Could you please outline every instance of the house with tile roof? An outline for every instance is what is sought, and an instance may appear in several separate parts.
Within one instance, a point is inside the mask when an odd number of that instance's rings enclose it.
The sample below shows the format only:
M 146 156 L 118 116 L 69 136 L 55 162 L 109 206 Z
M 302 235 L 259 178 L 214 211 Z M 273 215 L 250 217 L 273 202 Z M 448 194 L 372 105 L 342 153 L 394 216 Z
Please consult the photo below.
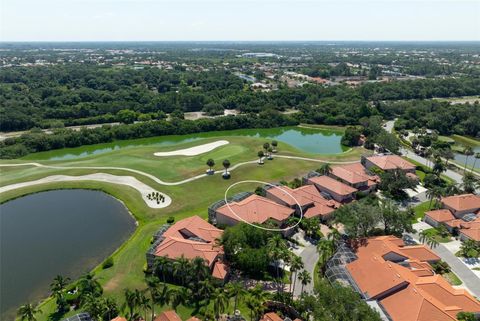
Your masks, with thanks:
M 373 156 L 367 157 L 362 157 L 361 163 L 368 169 L 376 167 L 384 171 L 392 171 L 396 169 L 400 169 L 406 173 L 410 173 L 415 174 L 416 166 L 410 162 L 397 155 L 377 155 Z
M 388 320 L 399 321 L 424 321 L 428 320 L 445 321 L 454 321 L 459 312 L 472 312 L 480 316 L 480 302 L 476 299 L 466 290 L 453 288 L 442 276 L 434 273 L 431 263 L 438 261 L 439 257 L 423 245 L 406 246 L 401 239 L 391 236 L 382 236 L 380 237 L 368 238 L 352 249 L 354 253 L 351 259 L 344 263 L 344 271 L 349 284 L 360 293 L 367 302 L 375 302 L 374 306 L 378 306 L 381 314 L 385 315 Z
M 223 231 L 210 224 L 198 216 L 193 216 L 177 222 L 171 226 L 164 227 L 161 234 L 156 236 L 154 243 L 146 254 L 148 267 L 152 269 L 156 257 L 165 257 L 172 260 L 175 260 L 181 257 L 192 260 L 198 257 L 202 258 L 210 268 L 213 277 L 220 280 L 225 280 L 228 275 L 228 268 L 223 261 L 223 248 L 217 245 L 216 240 L 221 237 Z
M 436 227 L 442 224 L 452 233 L 459 235 L 461 240 L 472 240 L 480 242 L 480 196 L 473 194 L 461 194 L 442 198 L 441 200 L 442 208 L 426 212 L 425 215 L 424 221 L 432 226 Z
M 300 216 L 300 207 L 302 210 L 303 216 L 306 218 L 312 218 L 317 217 L 324 221 L 328 220 L 333 212 L 340 207 L 340 203 L 332 199 L 328 200 L 323 196 L 315 186 L 311 185 L 306 185 L 293 189 L 287 186 L 274 187 L 270 186 L 266 187 L 266 197 L 282 205 L 287 206 L 295 210 L 295 215 Z M 297 205 L 297 201 L 301 206 Z
M 215 220 L 218 226 L 232 226 L 244 221 L 244 222 L 262 224 L 268 221 L 273 222 L 279 227 L 284 226 L 288 219 L 295 213 L 294 209 L 280 204 L 270 199 L 254 194 L 237 201 L 232 201 L 215 209 Z
M 313 176 L 305 178 L 307 184 L 313 185 L 324 195 L 340 203 L 347 203 L 352 201 L 355 199 L 355 195 L 358 190 L 355 188 L 331 177 L 323 175 L 324 176 Z
M 355 163 L 353 164 L 341 165 L 333 166 L 329 176 L 363 192 L 370 192 L 375 190 L 380 180 L 379 175 L 373 175 L 367 172 L 364 166 L 360 163 Z
M 182 321 L 182 320 L 178 314 L 173 310 L 167 310 L 169 311 L 164 311 L 159 314 L 154 320 L 155 321 Z

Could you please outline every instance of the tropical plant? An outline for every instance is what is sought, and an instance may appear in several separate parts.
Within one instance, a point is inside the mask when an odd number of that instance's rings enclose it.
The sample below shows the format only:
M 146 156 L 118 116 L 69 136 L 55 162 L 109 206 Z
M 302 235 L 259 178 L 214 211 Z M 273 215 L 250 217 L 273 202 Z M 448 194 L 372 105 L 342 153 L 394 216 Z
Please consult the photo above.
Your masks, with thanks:
M 247 292 L 246 291 L 241 283 L 237 281 L 233 281 L 235 282 L 229 282 L 226 286 L 227 293 L 229 297 L 234 298 L 233 315 L 237 309 L 239 301 L 245 296 Z
M 427 198 L 430 199 L 429 208 L 433 207 L 432 206 L 432 203 L 434 199 L 437 201 L 439 200 L 442 195 L 443 195 L 444 191 L 441 187 L 435 186 L 433 186 L 433 187 L 427 190 L 426 193 Z
M 325 265 L 328 260 L 335 252 L 335 247 L 334 242 L 330 240 L 322 239 L 317 244 L 316 248 L 319 255 L 319 262 L 318 262 L 321 268 Z
M 480 152 L 477 152 L 476 154 L 475 152 L 474 159 L 475 157 L 474 162 L 472 168 L 472 172 L 476 166 L 476 163 L 479 158 L 480 160 Z
M 263 164 L 263 161 L 262 160 L 265 155 L 263 151 L 258 151 L 257 155 L 259 158 L 259 164 Z
M 159 275 L 160 274 L 164 283 L 166 282 L 166 276 L 169 271 L 169 269 L 171 266 L 171 260 L 163 256 L 156 256 L 154 262 L 153 266 L 153 270 L 155 275 Z
M 182 255 L 181 257 L 176 260 L 173 264 L 173 276 L 179 280 L 181 285 L 184 286 L 186 285 L 187 277 L 190 267 L 190 261 L 187 259 Z
M 79 297 L 82 298 L 88 294 L 92 294 L 94 296 L 101 296 L 103 292 L 103 291 L 102 287 L 98 281 L 93 275 L 94 274 L 87 273 L 80 278 L 78 282 L 78 287 Z
M 267 153 L 269 148 L 270 148 L 270 144 L 267 142 L 263 144 L 263 148 L 265 152 L 266 153 Z
M 214 160 L 210 158 L 210 159 L 207 160 L 206 164 L 209 168 L 209 172 L 212 172 L 212 168 L 215 166 L 215 162 Z
M 186 303 L 190 294 L 187 288 L 183 287 L 179 287 L 181 288 L 176 288 L 171 290 L 170 303 L 172 307 L 176 312 L 178 307 L 178 306 Z
M 290 273 L 291 271 L 290 278 L 290 292 L 293 294 L 297 277 L 298 270 L 299 271 L 304 268 L 304 264 L 301 257 L 296 255 L 294 255 L 291 260 L 290 263 Z M 292 281 L 293 279 L 293 283 L 292 285 Z
M 70 280 L 69 278 L 65 278 L 60 275 L 57 275 L 54 279 L 52 283 L 50 284 L 50 288 L 52 292 L 52 294 L 56 301 L 57 306 L 57 310 L 60 312 L 65 312 L 68 308 L 68 303 L 65 298 L 65 288 Z
M 17 311 L 17 315 L 20 319 L 22 321 L 36 321 L 36 315 L 42 312 L 33 305 L 29 303 L 28 304 L 22 305 Z
M 228 169 L 231 165 L 230 161 L 227 159 L 225 159 L 222 164 L 225 170 L 225 173 L 223 174 L 228 175 Z
M 145 295 L 145 291 L 139 291 L 138 296 L 138 307 L 139 309 L 144 311 L 144 320 L 147 320 L 147 316 L 149 308 L 150 309 L 152 309 L 152 307 L 150 303 L 150 299 Z
M 480 253 L 480 246 L 473 240 L 465 240 L 462 244 L 460 248 L 460 252 L 463 257 L 470 258 L 478 258 Z
M 330 164 L 328 163 L 323 163 L 319 169 L 316 171 L 322 175 L 327 175 L 331 173 L 332 172 L 332 168 Z
M 424 230 L 419 233 L 420 239 L 420 243 L 421 241 L 424 245 L 425 243 L 432 248 L 435 248 L 439 243 L 435 237 L 431 234 L 427 232 L 425 231 L 427 230 Z
M 312 280 L 309 272 L 305 270 L 304 270 L 299 273 L 298 277 L 301 282 L 302 286 L 301 289 L 301 293 L 304 293 L 304 287 L 310 283 L 311 281 Z
M 288 248 L 285 240 L 278 234 L 268 240 L 267 245 L 267 253 L 269 254 L 269 258 L 274 262 L 276 273 L 276 277 L 277 283 L 280 279 L 280 260 L 285 258 L 285 257 L 288 252 Z
M 467 165 L 469 157 L 473 155 L 474 155 L 474 153 L 472 147 L 468 146 L 464 148 L 463 153 L 466 157 L 465 159 L 464 174 L 466 171 Z
M 218 319 L 220 315 L 221 314 L 225 312 L 228 308 L 229 304 L 229 299 L 226 292 L 225 292 L 223 288 L 216 288 L 212 295 L 211 299 L 213 300 L 213 308 L 215 315 L 216 319 Z
M 124 311 L 126 308 L 127 312 L 127 315 L 126 313 L 127 319 L 128 321 L 132 321 L 136 320 L 139 316 L 137 309 L 139 307 L 140 303 L 140 291 L 137 289 L 133 290 L 127 289 L 125 289 L 124 292 L 125 301 L 123 307 Z

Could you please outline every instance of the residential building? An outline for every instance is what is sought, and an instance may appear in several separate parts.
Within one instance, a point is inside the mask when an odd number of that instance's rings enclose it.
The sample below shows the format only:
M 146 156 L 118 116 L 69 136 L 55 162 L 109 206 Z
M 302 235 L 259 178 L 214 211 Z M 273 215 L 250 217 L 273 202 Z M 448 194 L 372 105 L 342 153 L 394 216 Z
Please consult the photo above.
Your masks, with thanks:
M 333 166 L 329 176 L 338 180 L 360 191 L 366 192 L 370 192 L 375 190 L 380 180 L 380 178 L 376 175 L 369 174 L 361 163 L 356 163 L 352 164 Z
M 328 197 L 333 199 L 338 202 L 342 203 L 346 203 L 350 202 L 355 199 L 355 194 L 358 190 L 357 189 L 339 181 L 328 176 L 322 175 L 324 176 L 315 176 L 306 178 L 306 183 L 314 185 L 322 194 Z
M 173 310 L 167 310 L 169 311 L 164 311 L 159 314 L 154 320 L 155 321 L 182 321 L 182 320 L 178 314 Z
M 244 221 L 250 223 L 262 224 L 271 221 L 276 223 L 279 227 L 284 226 L 286 222 L 295 212 L 295 210 L 289 207 L 277 203 L 267 198 L 253 194 L 239 201 L 232 201 L 219 207 L 215 211 L 215 218 L 217 225 L 224 226 L 232 226 Z
M 453 215 L 457 218 L 462 218 L 465 214 L 476 213 L 480 212 L 480 196 L 473 194 L 464 194 L 458 195 L 453 196 L 445 197 L 441 199 L 442 207 L 447 209 L 451 211 Z
M 191 260 L 197 257 L 204 259 L 211 271 L 213 277 L 224 281 L 228 275 L 228 268 L 223 262 L 223 247 L 216 245 L 216 239 L 220 238 L 223 231 L 210 224 L 198 216 L 193 216 L 177 222 L 171 226 L 164 226 L 159 234 L 156 235 L 154 243 L 147 253 L 147 265 L 152 268 L 156 257 L 162 256 L 174 260 L 184 257 Z
M 303 217 L 308 218 L 312 218 L 317 217 L 324 221 L 330 218 L 331 214 L 342 204 L 332 199 L 330 201 L 323 197 L 317 188 L 312 185 L 306 185 L 293 189 L 287 186 L 272 187 L 266 188 L 266 197 L 282 205 L 295 209 L 295 213 L 298 217 L 300 214 L 300 209 L 297 203 L 299 203 L 303 213 Z
M 454 321 L 459 312 L 472 312 L 480 317 L 480 303 L 466 290 L 453 288 L 442 276 L 434 273 L 431 263 L 437 262 L 440 258 L 428 248 L 423 245 L 406 246 L 401 239 L 391 236 L 381 236 L 367 239 L 349 248 L 351 252 L 340 256 L 336 254 L 327 264 L 327 275 L 332 283 L 338 279 L 343 283 L 351 285 L 372 307 L 378 307 L 379 313 L 389 320 L 398 321 L 424 321 L 428 320 L 443 321 Z
M 361 163 L 368 169 L 376 167 L 384 171 L 391 171 L 396 169 L 400 169 L 407 173 L 415 174 L 416 166 L 410 162 L 397 155 L 377 155 L 369 157 L 362 157 Z

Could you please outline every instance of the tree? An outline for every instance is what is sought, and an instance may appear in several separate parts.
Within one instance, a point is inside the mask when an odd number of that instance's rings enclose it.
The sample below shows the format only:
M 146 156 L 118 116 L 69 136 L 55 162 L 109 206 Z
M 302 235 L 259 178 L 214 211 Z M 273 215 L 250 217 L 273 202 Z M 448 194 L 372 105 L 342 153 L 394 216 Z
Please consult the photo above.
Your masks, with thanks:
M 54 297 L 55 297 L 57 306 L 57 310 L 62 313 L 66 311 L 68 307 L 68 304 L 65 298 L 64 293 L 65 288 L 70 280 L 69 278 L 65 278 L 60 275 L 57 275 L 54 279 L 50 286 L 50 288 Z
M 447 170 L 447 169 L 442 160 L 440 157 L 436 157 L 433 164 L 432 171 L 438 176 L 440 176 L 441 173 Z
M 154 262 L 153 267 L 153 271 L 155 275 L 161 275 L 163 283 L 167 282 L 166 281 L 166 276 L 168 271 L 169 273 L 169 268 L 171 265 L 171 261 L 167 258 L 163 256 L 156 256 Z
M 384 227 L 384 231 L 386 235 L 393 234 L 400 236 L 406 231 L 411 233 L 413 230 L 411 223 L 411 218 L 407 211 L 401 211 L 398 207 L 393 201 L 389 199 L 385 199 L 380 202 L 380 211 Z
M 90 273 L 88 273 L 83 276 L 82 276 L 78 282 L 78 286 L 79 296 L 81 298 L 88 294 L 92 294 L 94 296 L 101 296 L 103 292 L 102 287 L 96 278 Z
M 437 200 L 439 200 L 441 196 L 442 196 L 444 191 L 441 187 L 435 186 L 427 190 L 426 193 L 427 198 L 430 199 L 429 208 L 432 208 L 432 203 L 434 199 Z
M 460 252 L 463 257 L 470 258 L 478 258 L 480 253 L 480 247 L 475 241 L 471 240 L 467 240 L 463 242 L 460 248 Z
M 270 143 L 267 142 L 263 144 L 263 148 L 266 155 L 268 152 L 269 147 L 270 149 Z
M 41 313 L 41 311 L 31 304 L 29 303 L 24 305 L 23 305 L 18 309 L 17 314 L 21 321 L 35 321 L 37 320 L 35 315 Z
M 469 146 L 468 146 L 464 148 L 463 153 L 466 157 L 465 159 L 464 174 L 466 171 L 467 165 L 469 157 L 473 155 L 474 155 L 473 149 Z
M 209 168 L 209 171 L 210 173 L 213 172 L 213 167 L 215 166 L 215 162 L 214 160 L 210 158 L 210 159 L 207 160 L 206 164 Z
M 278 148 L 278 142 L 275 140 L 274 139 L 271 143 L 271 144 L 273 148 L 273 153 L 277 153 L 278 151 L 277 146 Z
M 226 285 L 226 289 L 229 297 L 234 297 L 234 300 L 233 315 L 237 309 L 239 300 L 240 300 L 245 296 L 246 292 L 243 285 L 239 282 L 237 281 L 233 281 L 235 282 L 230 282 Z
M 130 124 L 134 122 L 137 118 L 137 113 L 134 111 L 127 109 L 122 109 L 117 113 L 117 117 L 119 121 L 125 124 Z
M 476 315 L 472 312 L 459 312 L 457 315 L 457 317 L 458 321 L 475 321 L 478 319 L 474 316 Z
M 171 297 L 170 302 L 172 307 L 176 312 L 178 307 L 178 306 L 187 302 L 187 298 L 188 298 L 190 294 L 188 290 L 184 287 L 179 287 L 181 288 L 176 288 L 171 290 Z
M 229 160 L 227 159 L 225 160 L 224 160 L 222 164 L 225 170 L 224 174 L 224 178 L 225 177 L 229 176 L 228 169 L 229 168 L 231 164 Z
M 380 222 L 382 218 L 382 215 L 379 208 L 361 201 L 348 204 L 341 207 L 334 212 L 334 222 L 343 224 L 345 232 L 352 239 L 369 236 L 371 232 Z
M 183 286 L 187 285 L 186 284 L 187 275 L 190 269 L 190 260 L 186 259 L 182 254 L 181 257 L 176 260 L 173 264 L 173 276 L 180 280 L 180 284 Z
M 138 298 L 138 307 L 139 309 L 144 311 L 144 320 L 147 320 L 147 313 L 149 309 L 152 309 L 149 298 L 145 295 L 145 291 L 139 291 Z
M 220 315 L 221 314 L 225 312 L 229 305 L 229 300 L 227 295 L 223 288 L 216 288 L 213 294 L 211 299 L 213 300 L 213 308 L 215 315 L 216 319 L 218 319 Z
M 378 186 L 386 195 L 391 197 L 395 199 L 403 199 L 409 196 L 403 190 L 408 188 L 415 189 L 417 182 L 408 178 L 403 170 L 399 169 L 396 169 L 392 171 L 388 171 L 380 173 L 381 181 Z
M 139 307 L 140 303 L 140 291 L 137 289 L 133 290 L 127 289 L 126 288 L 124 292 L 125 302 L 123 307 L 124 309 L 128 309 L 127 318 L 128 321 L 132 321 L 136 320 L 139 316 L 137 312 L 137 308 Z
M 474 158 L 475 158 L 472 168 L 472 172 L 476 166 L 476 163 L 479 158 L 480 160 L 480 152 L 476 152 L 478 153 L 475 153 Z
M 319 169 L 317 169 L 317 172 L 322 175 L 327 175 L 331 173 L 332 172 L 332 168 L 330 164 L 328 163 L 323 163 Z
M 267 245 L 267 252 L 269 256 L 269 259 L 273 261 L 275 267 L 276 273 L 276 281 L 279 282 L 280 280 L 280 260 L 285 258 L 286 254 L 289 253 L 287 245 L 285 240 L 278 234 L 268 240 Z
M 477 182 L 477 181 L 474 175 L 470 172 L 463 174 L 462 183 L 462 187 L 465 193 L 473 193 L 475 190 L 475 186 Z
M 296 255 L 293 255 L 293 257 L 290 263 L 290 273 L 291 271 L 290 278 L 290 291 L 293 296 L 293 292 L 295 288 L 295 285 L 297 277 L 297 273 L 304 268 L 304 264 L 301 257 Z M 293 281 L 293 287 L 292 284 L 292 279 Z
M 358 146 L 361 134 L 362 134 L 361 130 L 356 127 L 350 126 L 349 125 L 346 129 L 344 134 L 341 140 L 342 145 L 351 147 L 354 146 Z
M 259 158 L 259 162 L 257 163 L 262 164 L 263 164 L 263 160 L 262 160 L 264 156 L 264 152 L 262 151 L 258 151 L 257 155 Z
M 308 285 L 311 281 L 311 277 L 308 271 L 304 270 L 299 273 L 298 277 L 301 282 L 302 286 L 301 289 L 301 293 L 305 292 L 304 291 L 304 286 Z
M 426 243 L 431 248 L 435 248 L 439 243 L 435 237 L 431 234 L 425 231 L 422 231 L 419 233 L 420 237 L 420 241 L 425 244 Z
M 335 247 L 334 242 L 330 240 L 322 239 L 317 244 L 316 248 L 319 255 L 319 264 L 323 269 L 323 267 L 328 260 L 335 252 Z

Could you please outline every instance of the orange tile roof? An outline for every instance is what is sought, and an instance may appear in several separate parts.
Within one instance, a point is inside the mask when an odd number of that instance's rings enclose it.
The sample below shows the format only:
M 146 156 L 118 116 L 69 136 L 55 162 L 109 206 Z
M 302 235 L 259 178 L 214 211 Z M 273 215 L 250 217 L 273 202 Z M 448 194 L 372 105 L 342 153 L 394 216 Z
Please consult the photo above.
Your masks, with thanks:
M 368 182 L 371 178 L 371 176 L 367 175 L 363 166 L 359 163 L 354 164 L 334 166 L 333 165 L 331 174 L 351 184 L 356 184 L 364 182 Z
M 117 317 L 111 320 L 112 321 L 127 321 L 127 320 L 126 318 L 121 316 L 117 316 Z
M 165 232 L 163 236 L 166 237 L 187 238 L 192 235 L 208 242 L 213 242 L 220 237 L 223 232 L 222 230 L 218 229 L 200 217 L 195 215 L 177 222 L 173 225 Z
M 444 222 L 449 221 L 455 219 L 455 218 L 451 212 L 447 209 L 439 209 L 437 210 L 429 211 L 425 212 L 425 215 L 428 216 L 434 220 L 438 222 Z
M 220 261 L 216 261 L 213 267 L 212 276 L 218 279 L 224 280 L 228 273 L 228 266 L 222 262 Z
M 256 195 L 251 195 L 243 200 L 229 203 L 230 209 L 226 204 L 216 210 L 218 212 L 234 220 L 241 221 L 234 213 L 244 220 L 250 223 L 263 223 L 270 219 L 272 219 L 281 222 L 287 219 L 294 214 L 294 209 L 281 205 L 269 199 Z
M 294 206 L 297 204 L 290 195 L 291 195 L 299 202 L 301 206 L 309 206 L 304 213 L 305 217 L 309 218 L 328 215 L 341 206 L 341 204 L 334 200 L 327 200 L 322 196 L 315 186 L 311 185 L 306 185 L 293 189 L 287 186 L 282 186 L 279 188 L 272 188 L 267 191 L 267 195 L 271 194 L 285 202 L 290 206 Z
M 461 229 L 460 232 L 461 233 L 468 237 L 470 239 L 475 241 L 480 242 L 480 228 L 475 228 L 473 229 Z
M 342 196 L 346 196 L 353 193 L 357 191 L 358 190 L 348 185 L 327 176 L 318 176 L 316 177 L 309 178 L 309 179 L 312 183 L 316 184 L 332 192 Z
M 402 246 L 403 242 L 398 242 L 399 239 L 392 236 L 383 236 L 375 238 L 368 239 L 366 243 L 357 249 L 357 260 L 347 264 L 347 268 L 360 289 L 371 297 L 377 297 L 389 316 L 396 321 L 451 321 L 456 320 L 456 314 L 461 311 L 480 312 L 480 303 L 465 290 L 454 289 L 442 276 L 433 274 L 429 265 L 422 260 L 428 260 L 429 256 L 422 253 L 411 252 L 412 248 L 419 248 L 423 246 Z M 392 262 L 385 261 L 381 254 L 396 247 L 407 256 L 417 256 L 419 259 L 411 258 L 407 261 L 409 265 L 405 266 Z
M 160 315 L 155 318 L 154 321 L 182 321 L 180 317 L 178 315 L 174 310 L 168 310 L 170 311 L 165 311 L 160 313 Z
M 192 317 L 191 317 L 185 321 L 200 321 L 202 320 L 194 316 Z
M 447 226 L 454 228 L 460 228 L 461 225 L 464 221 L 460 219 L 455 219 L 453 220 L 452 220 L 444 222 Z
M 283 321 L 283 319 L 274 312 L 270 312 L 265 314 L 264 314 L 263 318 L 259 321 Z
M 465 211 L 470 210 L 475 211 L 480 208 L 480 196 L 472 194 L 461 194 L 463 195 L 458 195 L 446 197 L 442 198 L 442 203 L 447 206 L 457 211 Z
M 415 170 L 416 166 L 410 162 L 397 155 L 383 155 L 379 156 L 373 156 L 366 158 L 376 166 L 383 170 L 391 170 L 399 168 L 405 170 Z

